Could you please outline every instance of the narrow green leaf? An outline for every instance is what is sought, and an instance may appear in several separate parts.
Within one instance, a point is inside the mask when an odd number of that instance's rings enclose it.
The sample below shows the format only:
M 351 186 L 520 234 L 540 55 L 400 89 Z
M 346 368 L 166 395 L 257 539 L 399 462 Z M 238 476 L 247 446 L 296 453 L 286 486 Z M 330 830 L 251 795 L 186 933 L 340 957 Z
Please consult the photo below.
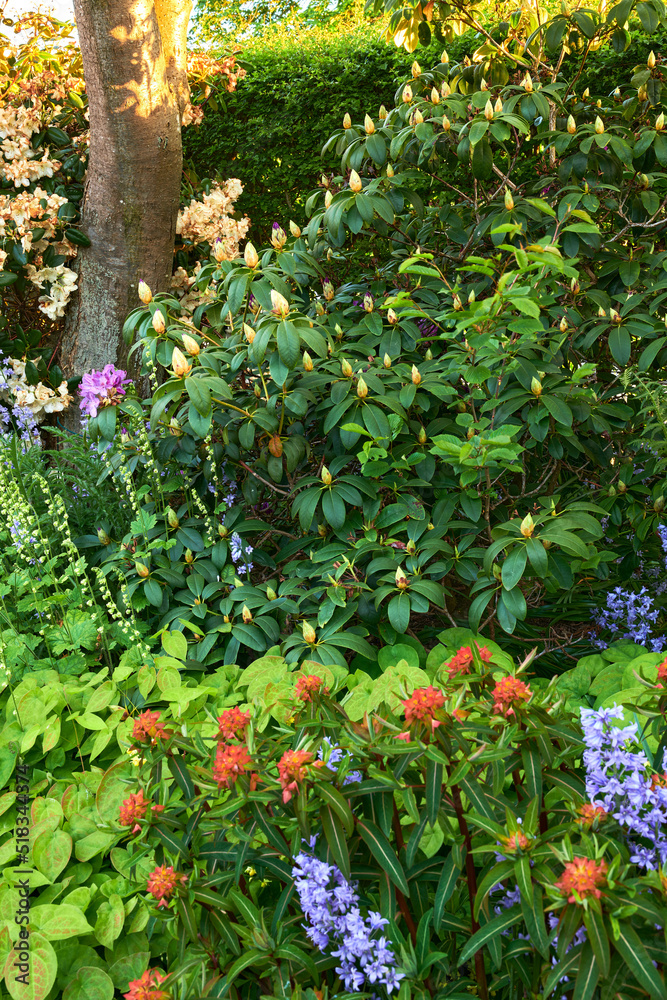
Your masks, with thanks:
M 178 757 L 172 756 L 168 756 L 168 766 L 176 782 L 183 792 L 186 802 L 190 803 L 194 799 L 195 793 L 194 785 L 183 756 Z
M 543 893 L 539 886 L 533 886 L 531 896 L 527 898 L 522 896 L 522 909 L 531 943 L 535 946 L 543 957 L 548 960 L 550 956 L 550 936 L 546 927 L 544 911 Z
M 354 831 L 354 817 L 348 804 L 338 790 L 333 787 L 330 783 L 322 781 L 316 783 L 315 789 L 320 798 L 335 811 L 344 825 L 347 836 L 351 837 Z
M 229 893 L 227 898 L 231 901 L 250 928 L 253 928 L 260 925 L 261 921 L 260 913 L 258 909 L 240 890 L 232 889 Z
M 542 760 L 538 751 L 529 747 L 525 747 L 522 751 L 522 760 L 528 793 L 528 797 L 532 799 L 536 797 L 541 801 L 542 789 Z
M 637 982 L 656 1000 L 665 1000 L 667 993 L 663 979 L 653 965 L 647 952 L 638 935 L 628 923 L 618 921 L 619 935 L 614 941 L 616 949 L 620 953 Z
M 325 838 L 335 861 L 345 878 L 349 881 L 351 880 L 349 854 L 345 832 L 341 819 L 330 805 L 322 805 L 320 812 L 320 817 Z
M 462 848 L 453 848 L 444 862 L 435 895 L 433 921 L 436 933 L 440 930 L 444 912 L 445 905 L 453 893 L 462 870 L 464 862 Z
M 574 988 L 573 1000 L 592 1000 L 593 995 L 598 983 L 600 976 L 600 970 L 593 950 L 589 942 L 585 942 L 582 952 Z
M 426 766 L 425 783 L 425 793 L 428 821 L 431 826 L 435 826 L 440 806 L 442 791 L 444 764 L 429 759 Z
M 461 965 L 482 948 L 494 937 L 498 937 L 522 918 L 522 910 L 520 906 L 513 906 L 481 927 L 469 940 L 465 945 L 457 960 L 457 965 Z
M 404 895 L 409 896 L 409 889 L 404 871 L 395 853 L 388 840 L 377 826 L 366 819 L 358 821 L 357 826 L 358 831 L 373 856 L 381 865 L 392 881 Z
M 611 960 L 609 941 L 601 912 L 590 907 L 584 913 L 583 917 L 589 942 L 595 955 L 596 963 L 601 973 L 605 978 L 609 975 Z

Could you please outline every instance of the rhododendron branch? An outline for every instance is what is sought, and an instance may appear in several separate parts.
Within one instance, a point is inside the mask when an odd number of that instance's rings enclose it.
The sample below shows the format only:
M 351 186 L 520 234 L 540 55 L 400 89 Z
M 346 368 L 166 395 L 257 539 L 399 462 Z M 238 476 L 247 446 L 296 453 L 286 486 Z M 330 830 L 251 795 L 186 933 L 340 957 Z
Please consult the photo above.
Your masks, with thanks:
M 286 497 L 291 496 L 291 491 L 286 491 L 282 490 L 272 483 L 266 480 L 258 474 L 243 461 L 239 461 L 236 463 L 251 474 L 257 479 L 275 492 Z M 284 532 L 278 532 L 282 534 L 287 534 Z M 271 532 L 275 532 L 273 528 Z M 287 537 L 295 537 L 291 535 Z

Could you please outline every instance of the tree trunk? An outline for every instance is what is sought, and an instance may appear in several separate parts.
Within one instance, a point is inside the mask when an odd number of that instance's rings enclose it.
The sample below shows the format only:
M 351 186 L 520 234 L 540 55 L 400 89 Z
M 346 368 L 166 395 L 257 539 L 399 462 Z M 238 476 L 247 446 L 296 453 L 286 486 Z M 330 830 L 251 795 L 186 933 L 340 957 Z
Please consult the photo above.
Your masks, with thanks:
M 167 290 L 172 270 L 174 241 L 182 172 L 181 112 L 188 100 L 186 35 L 192 0 L 74 0 L 90 115 L 90 153 L 85 185 L 81 227 L 91 240 L 91 246 L 78 252 L 79 289 L 69 309 L 62 351 L 62 366 L 70 377 L 112 363 L 136 375 L 136 354 L 128 364 L 128 348 L 122 341 L 122 325 L 129 311 L 138 305 L 137 285 L 141 278 L 154 290 Z

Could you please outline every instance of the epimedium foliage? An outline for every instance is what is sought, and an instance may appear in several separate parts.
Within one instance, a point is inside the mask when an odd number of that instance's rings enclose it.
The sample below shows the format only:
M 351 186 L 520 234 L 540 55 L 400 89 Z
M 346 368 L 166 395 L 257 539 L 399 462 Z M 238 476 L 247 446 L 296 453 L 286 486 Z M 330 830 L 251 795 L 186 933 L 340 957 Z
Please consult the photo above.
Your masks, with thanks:
M 136 784 L 128 785 L 117 817 L 129 837 L 128 863 L 156 865 L 145 879 L 157 920 L 154 971 L 167 976 L 160 987 L 200 996 L 300 996 L 309 987 L 337 996 L 346 979 L 360 920 L 382 927 L 385 977 L 394 967 L 400 981 L 399 997 L 462 997 L 473 987 L 481 997 L 565 993 L 586 996 L 616 989 L 622 981 L 641 996 L 664 997 L 664 888 L 659 877 L 631 857 L 635 852 L 617 818 L 587 797 L 593 771 L 581 767 L 582 731 L 576 714 L 563 704 L 555 681 L 537 690 L 525 679 L 529 660 L 517 668 L 500 649 L 463 630 L 450 630 L 429 656 L 423 684 L 416 678 L 388 694 L 357 725 L 346 711 L 355 694 L 345 696 L 342 676 L 313 662 L 303 664 L 281 691 L 275 684 L 278 657 L 260 658 L 234 682 L 247 687 L 247 704 L 225 709 L 216 718 L 195 700 L 175 728 L 170 712 L 145 710 L 127 732 L 141 758 Z M 376 981 L 364 986 L 379 945 L 371 935 L 356 989 L 384 991 Z M 654 679 L 646 684 L 645 712 L 658 719 L 663 691 Z M 341 950 L 335 916 L 353 908 L 355 930 Z M 164 634 L 165 651 L 182 656 L 186 648 L 179 633 Z M 591 740 L 591 722 L 608 735 L 608 716 L 587 720 L 586 739 Z M 624 732 L 626 760 L 633 761 L 633 726 Z M 253 692 L 275 703 L 268 717 L 263 699 L 255 706 Z M 650 789 L 653 764 L 639 766 Z M 642 743 L 655 751 L 658 741 L 646 731 Z

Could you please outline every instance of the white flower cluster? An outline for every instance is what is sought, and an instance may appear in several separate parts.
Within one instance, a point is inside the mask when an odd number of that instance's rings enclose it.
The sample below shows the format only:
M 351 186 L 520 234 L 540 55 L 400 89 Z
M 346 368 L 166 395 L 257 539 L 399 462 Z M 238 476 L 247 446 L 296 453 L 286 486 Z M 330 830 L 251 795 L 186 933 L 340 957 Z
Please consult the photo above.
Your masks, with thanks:
M 73 270 L 61 263 L 51 267 L 42 266 L 42 254 L 52 245 L 59 255 L 69 259 L 76 255 L 76 248 L 64 238 L 57 242 L 58 212 L 68 199 L 37 186 L 31 191 L 20 190 L 14 195 L 0 194 L 0 240 L 7 238 L 21 243 L 24 253 L 33 255 L 26 268 L 28 278 L 36 288 L 43 292 L 38 298 L 38 308 L 52 321 L 62 318 L 71 295 L 77 289 L 77 276 Z M 39 96 L 31 95 L 30 104 L 8 105 L 0 109 L 0 174 L 17 188 L 28 188 L 43 177 L 51 177 L 60 167 L 58 161 L 50 160 L 47 148 L 38 159 L 40 152 L 31 148 L 31 137 L 43 128 L 60 108 L 43 102 Z M 0 271 L 4 268 L 8 253 L 0 248 Z M 45 403 L 47 398 L 37 395 L 30 405 Z M 44 393 L 52 391 L 42 387 Z
M 178 267 L 171 279 L 171 288 L 178 298 L 183 309 L 191 314 L 198 306 L 214 299 L 216 294 L 215 284 L 211 282 L 205 289 L 200 289 L 196 283 L 202 264 L 198 261 L 194 266 L 193 273 L 189 274 L 183 267 Z
M 39 296 L 39 308 L 52 320 L 62 318 L 72 292 L 77 289 L 77 274 L 63 264 L 53 267 L 43 267 L 39 270 L 29 264 L 27 270 L 30 281 L 42 290 L 45 282 L 49 283 L 49 290 L 43 295 Z
M 13 372 L 9 377 L 3 380 L 0 389 L 0 398 L 13 405 L 28 408 L 39 423 L 47 413 L 60 412 L 68 407 L 72 399 L 68 392 L 67 382 L 63 381 L 56 391 L 40 382 L 35 385 L 28 385 L 25 376 L 26 363 L 12 358 L 9 363 Z
M 0 149 L 4 157 L 0 161 L 0 169 L 5 179 L 13 183 L 15 187 L 25 187 L 45 176 L 51 177 L 60 167 L 60 163 L 49 158 L 48 147 L 43 153 L 41 159 L 37 159 L 38 151 L 31 148 L 31 136 L 42 128 L 42 102 L 33 96 L 31 107 L 20 106 L 0 108 Z
M 237 221 L 232 216 L 234 204 L 243 190 L 240 180 L 233 178 L 228 180 L 222 185 L 215 183 L 209 194 L 204 194 L 202 201 L 193 198 L 189 205 L 179 212 L 176 230 L 181 237 L 196 243 L 208 242 L 212 246 L 216 244 L 221 255 L 217 258 L 231 260 L 239 256 L 239 241 L 245 237 L 250 226 L 250 221 L 247 216 Z

